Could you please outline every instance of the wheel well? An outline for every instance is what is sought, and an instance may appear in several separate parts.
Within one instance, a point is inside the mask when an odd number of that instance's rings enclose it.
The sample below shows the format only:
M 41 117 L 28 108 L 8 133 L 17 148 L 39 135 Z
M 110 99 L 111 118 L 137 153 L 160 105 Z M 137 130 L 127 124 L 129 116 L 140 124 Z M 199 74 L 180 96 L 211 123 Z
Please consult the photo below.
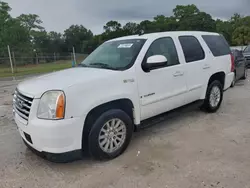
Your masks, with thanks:
M 94 108 L 87 114 L 84 124 L 83 132 L 82 137 L 83 135 L 82 144 L 82 148 L 87 148 L 88 146 L 88 136 L 90 132 L 92 126 L 98 116 L 99 116 L 106 111 L 110 110 L 111 109 L 120 109 L 127 113 L 133 122 L 134 117 L 133 114 L 133 109 L 134 107 L 132 101 L 128 99 L 119 99 L 117 100 L 111 101 L 100 105 Z
M 225 79 L 225 73 L 223 72 L 218 72 L 214 74 L 210 77 L 208 84 L 208 85 L 215 80 L 216 80 L 220 81 L 224 89 Z

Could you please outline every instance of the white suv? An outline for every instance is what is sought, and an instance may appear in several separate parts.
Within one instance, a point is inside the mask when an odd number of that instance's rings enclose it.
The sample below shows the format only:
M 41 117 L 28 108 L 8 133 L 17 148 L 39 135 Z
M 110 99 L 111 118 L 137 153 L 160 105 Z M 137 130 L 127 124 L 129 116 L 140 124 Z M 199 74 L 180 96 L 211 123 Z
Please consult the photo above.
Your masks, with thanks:
M 215 33 L 201 32 L 164 32 L 157 33 L 122 37 L 105 42 L 83 61 L 78 67 L 65 70 L 30 79 L 19 84 L 15 92 L 13 102 L 15 122 L 23 139 L 26 144 L 37 151 L 47 154 L 63 154 L 74 151 L 88 150 L 93 157 L 101 159 L 112 159 L 121 154 L 128 147 L 133 131 L 140 127 L 144 120 L 195 101 L 203 100 L 203 108 L 209 112 L 215 112 L 219 107 L 222 101 L 223 93 L 231 84 L 234 76 L 234 61 L 228 45 L 223 36 Z

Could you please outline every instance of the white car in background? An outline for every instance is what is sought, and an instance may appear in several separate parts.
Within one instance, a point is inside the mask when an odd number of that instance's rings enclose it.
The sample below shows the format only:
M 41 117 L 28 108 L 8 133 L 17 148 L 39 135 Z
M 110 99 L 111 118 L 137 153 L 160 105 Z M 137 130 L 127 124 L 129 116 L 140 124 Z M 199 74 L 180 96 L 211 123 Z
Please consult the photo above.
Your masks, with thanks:
M 120 155 L 128 147 L 133 131 L 142 126 L 144 121 L 162 113 L 196 101 L 203 101 L 203 108 L 209 112 L 214 112 L 220 107 L 223 97 L 223 91 L 230 87 L 234 76 L 234 61 L 229 47 L 223 36 L 216 33 L 202 32 L 163 32 L 149 34 L 121 37 L 106 42 L 99 47 L 77 67 L 49 74 L 25 81 L 18 85 L 15 92 L 13 102 L 13 110 L 16 123 L 21 136 L 26 144 L 30 147 L 49 156 L 56 154 L 64 156 L 75 151 L 88 150 L 93 157 L 100 159 L 111 159 Z

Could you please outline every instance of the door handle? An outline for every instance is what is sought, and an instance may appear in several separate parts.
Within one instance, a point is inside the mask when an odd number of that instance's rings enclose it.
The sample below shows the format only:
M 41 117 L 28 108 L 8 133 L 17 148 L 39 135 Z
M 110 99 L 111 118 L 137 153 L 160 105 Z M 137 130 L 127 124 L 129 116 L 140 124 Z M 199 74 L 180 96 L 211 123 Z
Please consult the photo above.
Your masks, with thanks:
M 203 66 L 203 69 L 209 69 L 210 67 L 210 65 L 206 64 Z
M 173 74 L 174 77 L 183 76 L 184 74 L 184 72 L 183 72 L 178 71 Z

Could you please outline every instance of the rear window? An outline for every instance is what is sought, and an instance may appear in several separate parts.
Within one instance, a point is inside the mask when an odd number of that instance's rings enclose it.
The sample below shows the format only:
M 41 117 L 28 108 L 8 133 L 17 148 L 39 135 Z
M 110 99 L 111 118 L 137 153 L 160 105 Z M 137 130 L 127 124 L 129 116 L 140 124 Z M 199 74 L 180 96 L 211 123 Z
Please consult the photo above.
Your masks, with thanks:
M 227 42 L 223 36 L 219 35 L 203 35 L 202 37 L 208 46 L 215 57 L 220 56 L 227 55 L 231 53 L 230 48 Z

